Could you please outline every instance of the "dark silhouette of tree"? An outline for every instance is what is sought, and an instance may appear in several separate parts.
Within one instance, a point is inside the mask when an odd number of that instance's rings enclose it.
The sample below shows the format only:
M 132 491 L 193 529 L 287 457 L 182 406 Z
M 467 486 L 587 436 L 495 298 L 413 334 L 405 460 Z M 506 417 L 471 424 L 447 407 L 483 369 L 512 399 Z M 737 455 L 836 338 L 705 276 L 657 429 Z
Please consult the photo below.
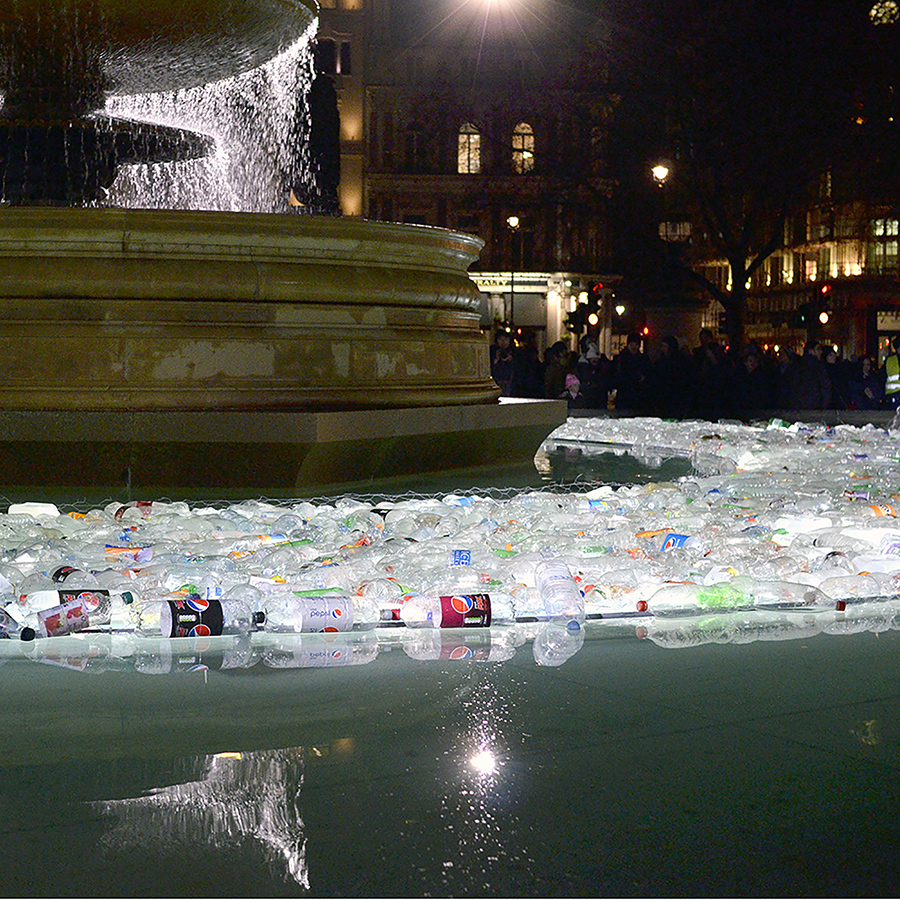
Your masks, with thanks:
M 620 255 L 625 273 L 687 266 L 693 279 L 725 308 L 727 334 L 734 347 L 742 344 L 748 279 L 782 243 L 789 214 L 803 205 L 825 168 L 848 152 L 849 132 L 868 65 L 858 58 L 866 49 L 869 4 L 843 0 L 799 0 L 778 4 L 762 0 L 720 0 L 704 3 L 676 0 L 655 10 L 656 30 L 642 28 L 625 31 L 614 49 L 621 96 L 611 147 L 611 160 L 619 180 L 618 225 L 623 238 Z M 675 253 L 656 237 L 657 222 L 680 213 L 694 225 L 690 244 Z M 700 263 L 726 259 L 730 269 L 730 288 L 724 289 L 703 277 Z M 668 160 L 672 172 L 663 189 L 654 189 L 649 169 L 659 157 Z

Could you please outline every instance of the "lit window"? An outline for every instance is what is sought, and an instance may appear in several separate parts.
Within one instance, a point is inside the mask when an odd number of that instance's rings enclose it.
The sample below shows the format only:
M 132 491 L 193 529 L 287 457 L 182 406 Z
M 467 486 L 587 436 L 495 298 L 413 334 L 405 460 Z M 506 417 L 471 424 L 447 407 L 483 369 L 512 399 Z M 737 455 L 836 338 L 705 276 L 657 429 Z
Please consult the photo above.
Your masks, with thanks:
M 458 135 L 458 174 L 478 174 L 481 170 L 481 140 L 479 130 L 471 123 L 466 123 L 461 126 Z
M 664 221 L 659 223 L 659 235 L 662 240 L 673 242 L 682 242 L 687 241 L 691 238 L 692 230 L 691 223 L 683 221 Z
M 513 129 L 512 146 L 512 160 L 514 171 L 520 174 L 524 174 L 533 170 L 535 161 L 534 154 L 534 131 L 528 123 L 520 123 Z
M 871 221 L 872 232 L 873 236 L 878 238 L 892 236 L 897 236 L 900 232 L 900 220 L 894 219 L 876 219 Z

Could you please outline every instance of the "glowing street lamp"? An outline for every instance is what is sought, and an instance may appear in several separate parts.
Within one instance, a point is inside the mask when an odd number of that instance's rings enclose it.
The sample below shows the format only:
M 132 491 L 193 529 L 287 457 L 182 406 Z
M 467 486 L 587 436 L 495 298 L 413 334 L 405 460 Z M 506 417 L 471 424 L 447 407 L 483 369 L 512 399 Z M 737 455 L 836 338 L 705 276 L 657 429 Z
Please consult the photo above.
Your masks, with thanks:
M 662 187 L 665 183 L 670 173 L 670 169 L 665 165 L 660 163 L 656 165 L 651 169 L 651 173 L 657 186 Z
M 514 282 L 515 266 L 518 259 L 512 259 L 510 273 L 510 300 L 509 323 L 512 328 L 514 325 L 514 289 L 515 291 Z M 516 215 L 509 215 L 506 220 L 506 224 L 514 236 L 518 232 L 520 224 L 520 218 Z

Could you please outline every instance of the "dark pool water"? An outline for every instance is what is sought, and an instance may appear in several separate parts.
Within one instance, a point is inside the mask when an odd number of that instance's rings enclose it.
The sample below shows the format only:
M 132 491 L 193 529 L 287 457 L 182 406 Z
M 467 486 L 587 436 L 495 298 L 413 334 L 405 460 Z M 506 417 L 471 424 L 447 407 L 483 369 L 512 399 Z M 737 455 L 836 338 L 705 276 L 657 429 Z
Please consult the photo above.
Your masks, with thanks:
M 896 777 L 900 760 L 900 693 L 896 678 L 900 635 L 897 631 L 668 649 L 638 638 L 633 621 L 587 623 L 585 645 L 559 668 L 538 667 L 532 654 L 530 626 L 520 626 L 514 656 L 497 663 L 484 659 L 510 635 L 495 627 L 465 641 L 448 635 L 423 650 L 397 629 L 357 638 L 357 647 L 300 640 L 274 648 L 232 639 L 224 644 L 177 641 L 167 649 L 99 636 L 63 639 L 48 652 L 6 643 L 0 654 L 0 842 L 3 848 L 2 894 L 9 896 L 367 897 L 372 896 L 867 896 L 892 893 L 900 873 L 900 822 Z M 340 652 L 357 664 L 340 665 Z

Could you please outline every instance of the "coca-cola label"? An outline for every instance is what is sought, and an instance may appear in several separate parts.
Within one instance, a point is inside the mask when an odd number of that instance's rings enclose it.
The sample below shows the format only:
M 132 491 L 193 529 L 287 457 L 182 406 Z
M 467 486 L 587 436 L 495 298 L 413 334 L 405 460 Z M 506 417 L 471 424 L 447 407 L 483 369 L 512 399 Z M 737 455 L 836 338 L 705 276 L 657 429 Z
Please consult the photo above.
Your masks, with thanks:
M 208 600 L 197 597 L 187 597 L 168 601 L 171 610 L 172 622 L 170 637 L 194 637 L 217 636 L 223 634 L 224 618 L 221 601 L 213 599 Z
M 491 625 L 491 607 L 489 594 L 472 594 L 470 595 L 461 595 L 443 596 L 439 598 L 441 603 L 441 628 L 469 627 L 486 627 Z
M 46 637 L 60 636 L 83 630 L 89 626 L 88 610 L 83 600 L 70 600 L 60 605 L 39 612 L 38 617 L 41 633 Z
M 352 605 L 342 598 L 315 597 L 305 599 L 306 608 L 302 626 L 302 632 L 319 633 L 345 632 L 351 630 L 353 625 L 353 614 Z

